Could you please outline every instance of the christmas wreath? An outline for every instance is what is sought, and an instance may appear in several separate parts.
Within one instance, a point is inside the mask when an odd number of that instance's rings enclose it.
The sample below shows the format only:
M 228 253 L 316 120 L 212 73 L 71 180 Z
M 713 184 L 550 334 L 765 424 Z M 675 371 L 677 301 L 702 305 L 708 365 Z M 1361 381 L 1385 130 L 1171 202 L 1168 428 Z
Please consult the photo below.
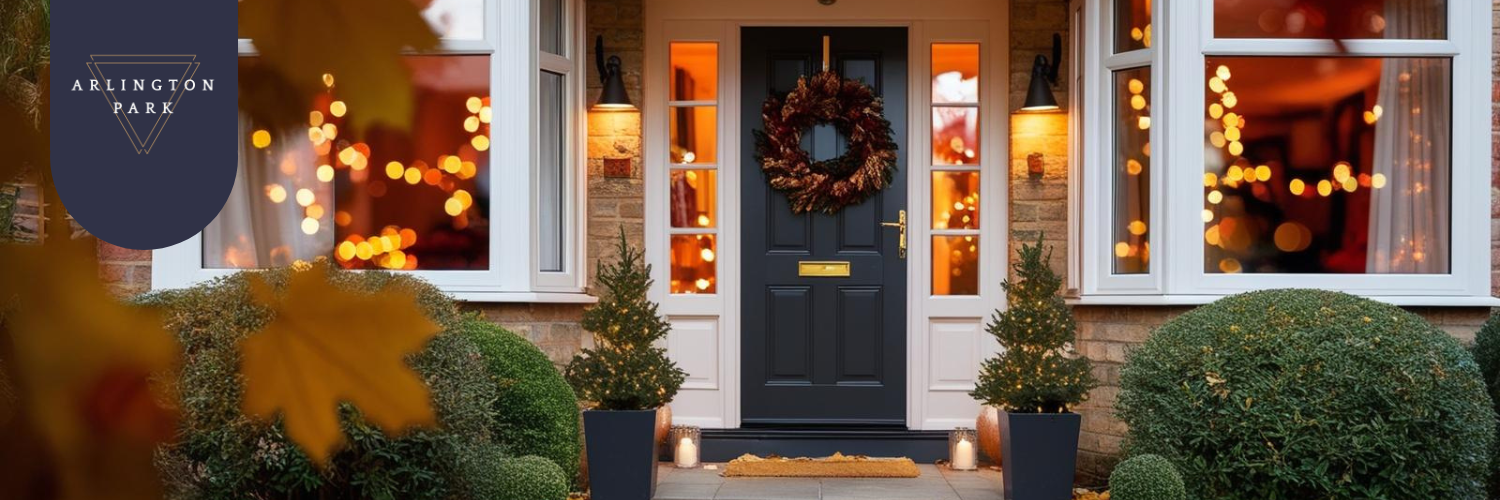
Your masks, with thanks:
M 796 87 L 783 99 L 772 96 L 762 106 L 763 130 L 755 132 L 757 143 L 757 158 L 772 187 L 788 195 L 794 213 L 817 211 L 833 213 L 844 207 L 862 202 L 889 185 L 895 176 L 897 155 L 889 121 L 883 116 L 883 103 L 866 84 L 825 71 L 808 78 L 800 78 Z M 800 145 L 802 136 L 809 128 L 821 124 L 831 124 L 847 141 L 846 153 L 833 159 L 814 161 Z

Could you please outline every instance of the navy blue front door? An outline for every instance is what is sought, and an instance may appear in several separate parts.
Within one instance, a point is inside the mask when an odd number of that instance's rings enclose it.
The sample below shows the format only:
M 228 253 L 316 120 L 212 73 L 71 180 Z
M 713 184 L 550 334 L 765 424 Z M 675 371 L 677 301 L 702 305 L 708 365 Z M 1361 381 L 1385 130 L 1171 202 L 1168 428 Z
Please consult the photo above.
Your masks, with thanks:
M 901 427 L 905 422 L 906 262 L 898 250 L 898 230 L 882 226 L 882 222 L 895 222 L 906 208 L 907 66 L 907 28 L 797 28 L 744 28 L 742 32 L 742 183 L 743 187 L 742 352 L 742 423 L 746 426 L 868 425 Z M 881 97 L 896 140 L 901 147 L 895 183 L 867 201 L 832 214 L 793 214 L 785 196 L 770 188 L 755 156 L 753 131 L 762 129 L 761 106 L 769 95 L 785 96 L 802 76 L 811 76 L 822 68 L 824 36 L 829 39 L 829 67 L 845 78 L 864 80 Z M 846 143 L 832 127 L 820 126 L 804 135 L 803 145 L 817 161 L 842 155 Z M 799 274 L 799 265 L 808 262 L 849 263 L 847 277 L 816 277 Z

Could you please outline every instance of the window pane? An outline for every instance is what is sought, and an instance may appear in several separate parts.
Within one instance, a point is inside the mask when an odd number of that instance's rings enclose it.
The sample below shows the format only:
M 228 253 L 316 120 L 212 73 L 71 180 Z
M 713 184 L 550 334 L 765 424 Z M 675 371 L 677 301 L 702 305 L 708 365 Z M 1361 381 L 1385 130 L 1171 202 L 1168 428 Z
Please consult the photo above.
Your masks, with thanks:
M 977 236 L 933 236 L 932 241 L 933 249 L 932 260 L 932 295 L 977 295 L 979 291 L 979 252 Z
M 539 0 L 539 47 L 542 51 L 558 55 L 567 56 L 564 52 L 565 45 L 564 36 L 567 31 L 565 27 L 565 13 L 564 0 Z
M 437 34 L 443 38 L 471 40 L 480 40 L 484 38 L 484 0 L 429 0 L 422 11 L 422 15 Z
M 937 229 L 979 229 L 979 172 L 932 172 L 932 228 Z
M 1310 0 L 1295 2 L 1280 0 L 1214 0 L 1214 35 L 1221 38 L 1324 38 L 1347 39 L 1446 39 L 1447 0 Z
M 697 107 L 670 107 L 670 162 L 680 164 L 710 164 L 716 162 L 717 117 L 716 106 L 701 106 Z
M 1152 43 L 1152 0 L 1115 0 L 1115 52 L 1120 53 L 1151 47 Z M 1255 1 L 1253 0 L 1231 0 L 1235 1 Z
M 540 76 L 538 195 L 537 209 L 539 266 L 540 271 L 557 272 L 563 271 L 565 239 L 564 223 L 566 194 L 565 187 L 567 162 L 566 141 L 567 134 L 565 76 L 543 71 Z
M 1113 201 L 1113 237 L 1114 274 L 1139 274 L 1149 272 L 1150 196 L 1151 161 L 1150 156 L 1150 94 L 1151 72 L 1149 67 L 1119 71 L 1114 73 L 1115 143 L 1114 164 L 1112 169 Z
M 250 136 L 261 128 L 246 120 L 236 184 L 224 208 L 203 233 L 204 266 L 212 268 L 263 268 L 326 257 L 345 267 L 440 270 L 481 270 L 489 268 L 489 56 L 412 56 L 404 59 L 413 75 L 415 113 L 408 132 L 354 130 L 347 120 L 361 111 L 344 105 L 334 86 L 307 115 L 306 123 L 270 132 L 269 146 L 257 149 Z M 240 58 L 240 82 L 256 81 L 259 70 L 255 58 Z
M 716 227 L 718 220 L 716 212 L 717 194 L 716 170 L 696 169 L 694 170 L 672 170 L 671 175 L 671 198 L 669 207 L 672 227 L 681 228 L 695 227 L 700 228 Z
M 1207 162 L 1205 166 L 1205 270 L 1210 273 L 1445 273 L 1449 271 L 1451 61 L 1444 58 L 1363 58 L 1209 57 L 1205 75 L 1209 88 L 1206 106 Z
M 974 107 L 934 107 L 932 119 L 933 155 L 933 165 L 977 165 L 980 159 L 979 152 L 979 109 Z
M 671 237 L 671 265 L 670 288 L 672 294 L 709 294 L 716 293 L 716 272 L 715 265 L 716 257 L 715 236 L 710 234 L 698 235 L 675 235 Z
M 670 45 L 670 55 L 672 68 L 669 76 L 671 92 L 670 101 L 711 101 L 717 98 L 717 42 L 675 42 Z
M 969 43 L 939 43 L 932 45 L 932 98 L 934 103 L 977 103 L 979 99 L 979 44 Z

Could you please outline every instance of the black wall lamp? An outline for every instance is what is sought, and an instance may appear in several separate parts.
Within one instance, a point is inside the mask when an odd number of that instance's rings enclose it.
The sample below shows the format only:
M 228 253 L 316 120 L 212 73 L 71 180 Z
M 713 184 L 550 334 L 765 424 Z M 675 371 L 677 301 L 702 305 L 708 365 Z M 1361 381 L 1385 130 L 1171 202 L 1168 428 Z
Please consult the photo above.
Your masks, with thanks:
M 1027 96 L 1021 111 L 1035 112 L 1046 111 L 1054 111 L 1060 109 L 1059 105 L 1052 91 L 1052 86 L 1056 84 L 1059 76 L 1059 68 L 1061 56 L 1061 38 L 1059 34 L 1053 34 L 1052 56 L 1050 60 L 1045 55 L 1039 54 L 1035 58 L 1031 74 L 1031 79 Z
M 621 67 L 622 62 L 619 56 L 615 55 L 608 56 L 607 63 L 604 53 L 603 36 L 599 35 L 596 39 L 595 50 L 597 67 L 603 87 L 598 100 L 592 108 L 598 110 L 632 110 L 636 109 L 630 99 L 623 83 Z

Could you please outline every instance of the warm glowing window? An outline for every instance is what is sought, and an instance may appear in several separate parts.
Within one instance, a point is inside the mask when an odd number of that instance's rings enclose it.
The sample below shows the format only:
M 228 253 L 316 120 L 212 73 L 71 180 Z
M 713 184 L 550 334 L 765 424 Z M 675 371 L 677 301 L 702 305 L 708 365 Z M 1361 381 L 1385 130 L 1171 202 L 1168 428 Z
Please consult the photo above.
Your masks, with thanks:
M 932 171 L 930 175 L 932 295 L 977 295 L 979 291 L 980 137 L 979 133 L 980 85 L 980 45 L 975 43 L 936 43 L 931 46 L 932 118 Z
M 413 56 L 405 59 L 413 75 L 415 112 L 406 132 L 356 130 L 348 119 L 361 112 L 340 100 L 336 74 L 324 76 L 325 92 L 303 122 L 275 128 L 251 121 L 242 144 L 242 158 L 234 192 L 218 216 L 203 232 L 203 261 L 206 268 L 265 268 L 324 257 L 348 268 L 488 270 L 490 222 L 488 186 L 490 176 L 489 125 L 491 114 L 488 97 L 490 60 L 489 56 Z M 240 79 L 253 81 L 262 70 L 253 58 L 241 58 Z
M 1150 259 L 1150 229 L 1153 221 L 1150 215 L 1150 201 L 1152 168 L 1150 139 L 1151 115 L 1149 102 L 1151 75 L 1150 66 L 1118 71 L 1113 75 L 1114 147 L 1114 164 L 1111 170 L 1114 204 L 1112 228 L 1114 236 L 1113 265 L 1115 274 L 1133 274 L 1149 272 Z
M 1208 149 L 1204 173 L 1205 271 L 1212 273 L 1444 273 L 1449 272 L 1451 67 L 1447 58 L 1283 57 L 1208 57 L 1206 74 L 1205 132 Z
M 1312 0 L 1292 2 L 1281 0 L 1214 0 L 1214 36 L 1221 38 L 1325 38 L 1348 39 L 1441 39 L 1447 36 L 1447 0 Z
M 1151 47 L 1153 34 L 1152 21 L 1152 0 L 1110 0 L 1115 3 L 1114 52 L 1126 52 Z
M 670 271 L 669 290 L 675 294 L 711 294 L 717 292 L 716 236 L 719 226 L 717 167 L 719 138 L 718 101 L 718 42 L 672 42 L 669 47 L 669 72 L 668 130 L 670 171 L 669 182 Z

